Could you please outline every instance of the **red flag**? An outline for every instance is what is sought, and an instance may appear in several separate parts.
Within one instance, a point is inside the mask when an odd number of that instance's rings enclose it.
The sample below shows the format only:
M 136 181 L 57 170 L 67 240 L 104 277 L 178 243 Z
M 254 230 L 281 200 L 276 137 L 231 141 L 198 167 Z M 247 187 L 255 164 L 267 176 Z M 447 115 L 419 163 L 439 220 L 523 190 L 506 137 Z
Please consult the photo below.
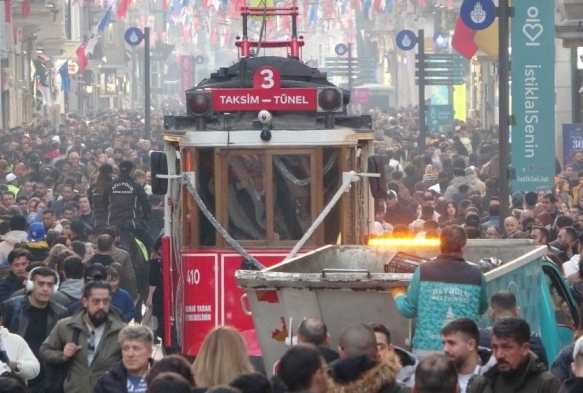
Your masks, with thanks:
M 127 12 L 128 9 L 131 3 L 131 0 L 121 0 L 121 1 L 118 8 L 117 9 L 117 13 L 118 19 L 125 19 Z
M 30 0 L 23 0 L 22 9 L 22 16 L 24 17 L 28 17 L 30 13 Z M 9 3 L 9 0 L 8 1 Z
M 11 21 L 11 3 L 9 0 L 5 0 L 4 3 L 5 22 L 8 23 L 12 22 Z
M 474 37 L 476 32 L 465 25 L 462 20 L 460 16 L 458 16 L 456 23 L 452 40 L 451 44 L 453 48 L 463 56 L 470 60 L 474 56 L 478 49 L 478 46 L 474 42 Z
M 85 52 L 86 47 L 86 43 L 83 43 L 77 48 L 76 53 L 78 60 L 80 71 L 83 72 L 86 68 L 88 64 L 88 60 L 86 55 Z
M 374 0 L 373 5 L 373 10 L 380 13 L 382 11 L 382 7 L 384 2 L 381 0 Z

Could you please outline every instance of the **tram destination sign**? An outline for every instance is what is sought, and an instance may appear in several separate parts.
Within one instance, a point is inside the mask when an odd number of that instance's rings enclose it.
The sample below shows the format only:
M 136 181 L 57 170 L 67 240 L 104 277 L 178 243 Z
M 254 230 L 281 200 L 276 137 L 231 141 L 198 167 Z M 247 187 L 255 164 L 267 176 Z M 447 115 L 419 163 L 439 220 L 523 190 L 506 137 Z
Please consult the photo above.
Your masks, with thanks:
M 281 88 L 281 78 L 277 70 L 272 67 L 261 67 L 255 72 L 253 80 L 254 88 L 244 88 L 212 89 L 212 102 L 213 110 L 218 112 L 231 111 L 258 111 L 262 110 L 275 111 L 316 111 L 318 106 L 317 94 L 318 92 L 316 88 Z
M 306 111 L 317 110 L 317 89 L 313 88 L 274 88 L 266 90 L 264 89 L 235 88 L 233 89 L 218 89 L 212 91 L 213 110 L 218 111 L 258 111 L 262 110 L 275 111 Z

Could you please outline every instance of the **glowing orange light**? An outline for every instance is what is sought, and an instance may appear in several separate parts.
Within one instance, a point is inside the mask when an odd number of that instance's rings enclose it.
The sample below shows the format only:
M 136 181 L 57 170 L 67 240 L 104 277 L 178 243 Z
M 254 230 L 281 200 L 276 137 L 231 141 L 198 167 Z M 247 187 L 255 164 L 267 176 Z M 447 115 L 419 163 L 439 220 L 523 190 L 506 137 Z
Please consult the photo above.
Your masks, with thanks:
M 377 238 L 373 238 L 368 241 L 368 246 L 389 247 L 403 248 L 406 247 L 410 248 L 415 247 L 436 247 L 440 245 L 440 239 L 428 239 L 406 238 L 387 238 L 379 237 Z
M 192 158 L 190 153 L 185 150 L 185 158 L 184 171 L 186 171 L 187 172 L 192 171 Z

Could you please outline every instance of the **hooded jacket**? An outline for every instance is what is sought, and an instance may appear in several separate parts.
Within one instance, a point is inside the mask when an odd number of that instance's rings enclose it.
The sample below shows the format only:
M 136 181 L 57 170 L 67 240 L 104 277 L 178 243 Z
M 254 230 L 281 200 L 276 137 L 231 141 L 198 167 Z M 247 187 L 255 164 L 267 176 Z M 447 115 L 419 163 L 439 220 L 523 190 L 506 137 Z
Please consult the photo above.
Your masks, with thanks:
M 17 243 L 23 243 L 27 242 L 27 238 L 28 234 L 26 231 L 15 230 L 8 232 L 2 236 L 2 241 L 0 244 L 0 262 L 3 266 L 7 266 L 7 259 L 8 255 L 14 248 Z
M 34 378 L 40 373 L 40 366 L 39 362 L 26 342 L 21 336 L 9 332 L 7 328 L 0 326 L 0 348 L 4 349 L 9 360 L 20 363 L 22 371 L 14 373 L 26 381 Z
M 509 388 L 501 390 L 501 392 L 528 393 L 558 393 L 561 384 L 558 379 L 548 372 L 545 366 L 539 362 L 534 354 L 529 353 L 528 359 L 528 363 L 525 370 L 522 375 L 518 376 L 513 381 L 518 382 L 518 386 L 513 390 Z M 496 366 L 481 376 L 479 376 L 470 382 L 467 391 L 469 393 L 495 393 L 494 387 L 496 383 L 496 379 L 501 377 Z
M 486 190 L 485 188 L 485 184 L 480 180 L 476 173 L 474 169 L 470 167 L 469 167 L 465 169 L 466 178 L 468 179 L 470 185 L 476 190 L 480 191 L 480 195 L 484 195 Z
M 396 378 L 401 366 L 399 362 L 399 357 L 393 353 L 389 353 L 379 361 L 371 359 L 365 355 L 340 359 L 331 365 L 330 377 L 328 384 L 328 393 L 402 393 L 411 392 L 410 388 L 398 382 Z
M 446 190 L 443 196 L 446 201 L 450 201 L 453 197 L 458 191 L 460 185 L 465 184 L 469 186 L 468 193 L 476 189 L 471 183 L 469 179 L 465 176 L 458 176 L 453 178 Z
M 399 359 L 400 364 L 402 365 L 402 369 L 398 372 L 397 376 L 397 380 L 405 384 L 410 387 L 414 387 L 415 375 L 415 371 L 418 364 L 419 360 L 415 355 L 399 347 L 394 346 L 394 350 Z
M 43 240 L 38 242 L 28 242 L 22 247 L 27 250 L 31 253 L 32 257 L 32 262 L 38 262 L 36 261 L 43 262 L 49 255 L 50 249 L 47 242 Z
M 76 300 L 80 300 L 82 296 L 84 285 L 83 279 L 65 279 L 61 284 L 59 290 L 61 292 L 68 296 L 71 300 L 69 304 Z

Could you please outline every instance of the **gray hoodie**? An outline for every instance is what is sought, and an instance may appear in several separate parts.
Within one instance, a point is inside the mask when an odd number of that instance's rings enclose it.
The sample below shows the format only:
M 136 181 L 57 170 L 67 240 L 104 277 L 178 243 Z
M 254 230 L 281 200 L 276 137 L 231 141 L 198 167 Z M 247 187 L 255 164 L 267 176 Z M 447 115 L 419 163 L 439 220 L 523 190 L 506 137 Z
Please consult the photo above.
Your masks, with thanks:
M 459 186 L 463 184 L 467 184 L 469 188 L 468 193 L 475 189 L 468 178 L 465 176 L 457 176 L 452 179 L 449 186 L 446 190 L 443 196 L 447 202 L 448 201 L 452 200 L 453 196 L 458 192 Z
M 63 281 L 60 286 L 59 291 L 62 292 L 68 296 L 77 300 L 80 300 L 83 292 L 84 284 L 82 279 L 68 279 Z

